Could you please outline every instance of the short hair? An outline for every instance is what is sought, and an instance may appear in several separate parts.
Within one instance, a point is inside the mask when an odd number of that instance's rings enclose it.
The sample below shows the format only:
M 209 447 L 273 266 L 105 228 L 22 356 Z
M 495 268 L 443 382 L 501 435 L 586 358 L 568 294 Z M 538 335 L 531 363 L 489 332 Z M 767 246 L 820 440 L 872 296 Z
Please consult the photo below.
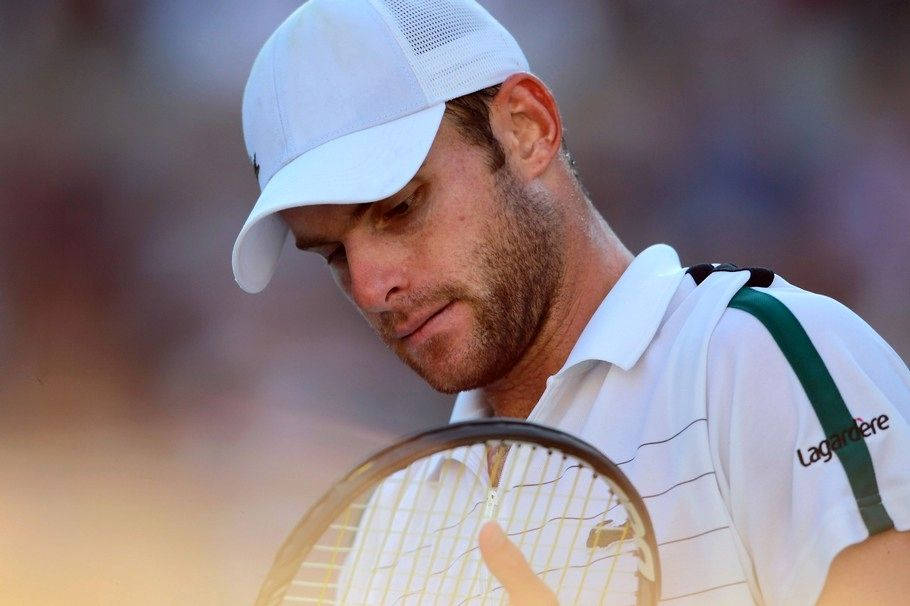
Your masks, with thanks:
M 500 91 L 501 85 L 497 84 L 451 100 L 446 102 L 446 108 L 445 112 L 461 135 L 465 137 L 467 141 L 484 149 L 488 158 L 488 164 L 492 172 L 496 172 L 505 165 L 505 153 L 500 143 L 492 131 L 489 118 L 489 106 L 493 99 Z M 574 177 L 578 178 L 576 164 L 567 147 L 563 136 L 560 151 L 567 166 Z
M 492 172 L 499 170 L 505 163 L 505 153 L 500 143 L 493 133 L 489 118 L 489 106 L 493 99 L 499 92 L 501 85 L 495 85 L 460 97 L 447 101 L 445 113 L 459 132 L 467 141 L 480 147 L 487 153 L 489 166 Z

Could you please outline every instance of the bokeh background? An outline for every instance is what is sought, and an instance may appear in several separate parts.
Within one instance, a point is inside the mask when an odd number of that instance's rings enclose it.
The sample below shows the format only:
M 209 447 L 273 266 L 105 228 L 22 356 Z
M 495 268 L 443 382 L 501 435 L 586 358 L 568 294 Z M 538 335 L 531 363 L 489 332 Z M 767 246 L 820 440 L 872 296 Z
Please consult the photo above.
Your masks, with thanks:
M 338 473 L 397 436 L 447 420 L 451 398 L 432 393 L 381 346 L 334 286 L 321 261 L 287 253 L 271 286 L 260 296 L 247 295 L 233 285 L 229 256 L 233 241 L 258 191 L 243 148 L 239 112 L 244 81 L 258 48 L 297 2 L 65 0 L 3 3 L 0 9 L 0 488 L 0 604 L 250 604 L 281 540 L 304 510 Z M 785 1 L 743 2 L 489 0 L 485 4 L 518 38 L 536 71 L 557 93 L 583 179 L 603 212 L 634 253 L 659 240 L 673 244 L 687 265 L 711 260 L 768 266 L 804 287 L 837 297 L 866 318 L 906 359 L 910 352 L 910 242 L 910 13 L 907 2 Z

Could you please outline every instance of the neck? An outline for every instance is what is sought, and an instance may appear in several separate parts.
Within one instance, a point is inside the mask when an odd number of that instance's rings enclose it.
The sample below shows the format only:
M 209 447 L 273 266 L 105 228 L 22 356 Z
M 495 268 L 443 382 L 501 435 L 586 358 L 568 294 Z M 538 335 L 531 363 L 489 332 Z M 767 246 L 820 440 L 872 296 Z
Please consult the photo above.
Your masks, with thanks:
M 505 376 L 481 389 L 481 394 L 496 416 L 526 418 L 542 395 L 548 378 L 560 370 L 583 330 L 598 307 L 631 262 L 632 256 L 589 202 L 582 197 L 584 203 L 567 217 L 567 229 L 564 237 L 565 267 L 559 286 L 541 327 L 522 357 Z

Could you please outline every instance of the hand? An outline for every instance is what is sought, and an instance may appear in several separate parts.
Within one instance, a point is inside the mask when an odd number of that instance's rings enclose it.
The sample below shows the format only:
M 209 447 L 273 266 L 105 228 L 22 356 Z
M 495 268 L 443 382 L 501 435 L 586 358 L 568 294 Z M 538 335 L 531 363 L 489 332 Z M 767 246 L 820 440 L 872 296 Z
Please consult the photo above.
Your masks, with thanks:
M 559 606 L 556 596 L 545 583 L 536 576 L 520 551 L 507 537 L 497 523 L 491 521 L 484 524 L 479 533 L 479 543 L 484 562 L 503 586 L 509 597 L 509 604 L 513 606 Z

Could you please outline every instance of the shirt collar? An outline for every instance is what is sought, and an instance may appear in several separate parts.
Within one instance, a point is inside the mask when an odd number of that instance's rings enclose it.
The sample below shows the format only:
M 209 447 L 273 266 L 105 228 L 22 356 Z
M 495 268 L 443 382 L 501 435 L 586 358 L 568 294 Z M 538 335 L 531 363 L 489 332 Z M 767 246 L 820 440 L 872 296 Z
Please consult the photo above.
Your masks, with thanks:
M 656 244 L 641 252 L 632 262 L 606 296 L 585 327 L 562 368 L 556 375 L 564 374 L 572 367 L 589 360 L 599 360 L 612 363 L 627 371 L 635 365 L 655 335 L 665 315 L 671 300 L 685 274 L 675 250 L 666 244 Z M 450 422 L 488 416 L 492 413 L 482 400 L 480 389 L 458 393 Z
M 635 365 L 655 335 L 665 315 L 671 300 L 685 274 L 674 249 L 664 244 L 657 244 L 646 249 L 635 258 L 601 303 L 582 332 L 559 374 L 585 360 L 600 360 L 612 363 L 627 371 Z

